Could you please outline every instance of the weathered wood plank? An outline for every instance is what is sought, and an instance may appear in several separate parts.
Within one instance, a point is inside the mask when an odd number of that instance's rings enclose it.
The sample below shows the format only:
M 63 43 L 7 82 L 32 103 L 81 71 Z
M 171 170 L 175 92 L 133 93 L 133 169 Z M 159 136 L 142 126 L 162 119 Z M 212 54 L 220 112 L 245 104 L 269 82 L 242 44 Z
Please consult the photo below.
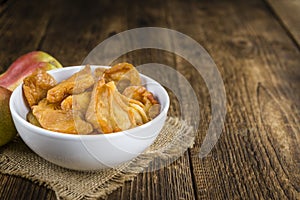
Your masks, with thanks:
M 44 187 L 40 186 L 37 184 L 33 184 L 31 181 L 18 177 L 0 174 L 0 199 L 43 199 L 54 200 L 57 198 L 56 197 L 52 190 L 47 189 Z
M 1 0 L 0 3 L 0 16 L 5 12 L 7 8 L 11 7 L 14 2 L 15 4 L 15 1 L 13 0 L 7 1 L 9 0 Z
M 266 0 L 270 6 L 286 28 L 288 32 L 289 32 L 296 42 L 298 46 L 298 49 L 300 46 L 300 1 L 296 0 L 284 0 L 286 1 L 278 0 Z
M 201 107 L 202 120 L 200 124 L 199 137 L 195 146 L 191 151 L 193 169 L 197 187 L 197 194 L 199 198 L 210 199 L 236 199 L 240 198 L 253 199 L 268 198 L 279 199 L 295 199 L 299 197 L 299 151 L 296 147 L 299 143 L 299 86 L 300 68 L 299 51 L 289 36 L 261 1 L 212 1 L 208 2 L 190 1 L 186 3 L 176 1 L 169 4 L 169 17 L 171 21 L 171 27 L 189 35 L 198 41 L 208 50 L 216 62 L 223 77 L 227 93 L 228 111 L 224 130 L 215 148 L 207 158 L 198 159 L 198 152 L 206 132 L 210 114 L 208 107 Z M 204 82 L 195 77 L 190 79 L 202 101 L 206 101 L 207 93 Z M 188 13 L 193 16 L 183 18 Z
M 48 11 L 52 8 L 50 3 L 46 3 L 40 4 L 38 10 L 36 7 L 37 3 L 33 1 L 29 2 L 14 2 L 8 1 L 2 6 L 7 6 L 5 12 L 1 14 L 0 23 L 0 52 L 2 52 L 0 55 L 1 64 L 0 65 L 0 74 L 16 59 L 21 55 L 30 51 L 37 50 L 42 39 L 45 33 L 49 23 L 51 17 Z M 54 52 L 48 52 L 52 54 Z

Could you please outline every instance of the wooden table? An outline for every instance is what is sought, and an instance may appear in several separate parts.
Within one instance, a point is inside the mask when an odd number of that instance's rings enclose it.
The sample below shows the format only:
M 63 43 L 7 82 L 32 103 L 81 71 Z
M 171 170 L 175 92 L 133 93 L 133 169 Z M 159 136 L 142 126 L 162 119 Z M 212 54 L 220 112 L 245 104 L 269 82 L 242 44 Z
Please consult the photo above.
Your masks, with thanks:
M 196 0 L 182 1 L 178 0 L 158 1 L 81 1 L 26 1 L 0 0 L 0 70 L 1 74 L 19 56 L 32 50 L 42 50 L 50 53 L 66 66 L 81 64 L 82 60 L 94 47 L 105 39 L 115 34 L 132 28 L 153 26 L 169 28 L 182 32 L 199 42 L 210 54 L 216 63 L 225 85 L 227 100 L 227 115 L 221 137 L 209 156 L 202 159 L 198 158 L 198 152 L 207 131 L 210 117 L 210 97 L 202 78 L 193 74 L 189 62 L 171 53 L 154 50 L 146 53 L 142 50 L 130 53 L 120 58 L 136 65 L 152 62 L 157 62 L 172 66 L 187 78 L 196 92 L 199 101 L 201 119 L 194 147 L 190 149 L 174 163 L 157 171 L 139 174 L 134 180 L 126 183 L 107 197 L 107 199 L 300 199 L 300 116 L 300 3 L 296 0 L 218 0 L 206 1 Z M 56 199 L 54 192 L 44 187 L 22 178 L 0 174 L 0 199 Z M 178 112 L 176 103 L 172 100 L 170 112 Z

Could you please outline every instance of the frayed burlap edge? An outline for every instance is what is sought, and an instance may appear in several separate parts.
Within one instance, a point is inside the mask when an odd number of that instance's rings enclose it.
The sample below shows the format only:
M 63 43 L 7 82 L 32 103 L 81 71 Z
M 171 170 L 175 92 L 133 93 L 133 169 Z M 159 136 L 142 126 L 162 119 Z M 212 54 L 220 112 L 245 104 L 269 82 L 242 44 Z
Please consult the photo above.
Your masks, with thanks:
M 129 181 L 134 179 L 138 173 L 148 170 L 152 171 L 157 169 L 152 165 L 154 160 L 157 159 L 165 165 L 162 166 L 160 163 L 160 167 L 167 166 L 184 154 L 185 151 L 194 144 L 194 135 L 192 127 L 188 125 L 185 121 L 179 120 L 178 118 L 168 117 L 164 128 L 155 141 L 144 153 L 140 154 L 137 158 L 114 169 L 110 169 L 112 174 L 107 181 L 100 185 L 91 189 L 90 191 L 80 191 L 80 188 L 71 188 L 67 185 L 62 185 L 58 180 L 56 181 L 50 180 L 31 170 L 26 170 L 26 167 L 16 161 L 11 159 L 6 152 L 10 150 L 10 146 L 23 142 L 19 139 L 13 144 L 9 145 L 3 149 L 1 149 L 0 160 L 0 167 L 1 173 L 18 176 L 28 179 L 40 185 L 46 186 L 47 188 L 51 189 L 55 192 L 57 199 L 75 199 L 73 200 L 89 199 L 104 198 L 118 188 L 123 185 L 125 181 Z M 61 170 L 78 175 L 87 176 L 93 176 L 93 172 L 82 172 L 74 171 L 62 168 L 46 161 L 41 158 L 37 159 L 41 159 L 41 163 L 57 170 Z M 168 131 L 174 132 L 171 134 L 165 134 L 172 137 L 164 138 L 164 134 Z M 38 157 L 38 156 L 29 150 L 28 150 L 32 155 Z

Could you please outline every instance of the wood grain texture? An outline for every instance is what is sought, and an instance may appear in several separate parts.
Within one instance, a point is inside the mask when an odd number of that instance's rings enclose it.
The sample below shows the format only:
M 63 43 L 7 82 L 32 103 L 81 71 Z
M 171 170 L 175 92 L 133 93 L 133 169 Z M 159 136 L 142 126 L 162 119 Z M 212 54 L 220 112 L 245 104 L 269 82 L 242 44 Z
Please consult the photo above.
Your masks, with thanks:
M 300 1 L 298 0 L 284 0 L 286 1 L 278 0 L 266 0 L 270 6 L 274 11 L 280 20 L 286 28 L 286 30 L 290 33 L 292 38 L 296 41 L 299 49 L 300 45 Z
M 0 2 L 0 72 L 4 71 L 12 61 L 25 52 L 40 49 L 51 53 L 66 66 L 81 64 L 85 56 L 98 44 L 105 39 L 119 32 L 138 27 L 151 26 L 165 27 L 177 30 L 193 38 L 207 49 L 217 65 L 225 84 L 227 99 L 227 115 L 224 129 L 217 144 L 209 156 L 199 160 L 198 152 L 206 133 L 211 115 L 209 92 L 202 78 L 185 59 L 170 53 L 158 50 L 141 50 L 132 52 L 120 57 L 116 62 L 127 61 L 137 65 L 153 62 L 161 63 L 171 66 L 185 76 L 195 90 L 200 106 L 200 123 L 195 146 L 172 164 L 157 171 L 141 173 L 132 181 L 125 182 L 123 186 L 109 195 L 106 199 L 275 199 L 300 199 L 300 151 L 299 147 L 300 117 L 300 53 L 295 41 L 293 30 L 289 25 L 281 26 L 286 19 L 272 10 L 264 1 L 258 0 L 248 1 L 244 0 L 204 1 L 191 0 L 187 1 L 95 1 L 91 2 L 77 1 L 26 2 L 9 0 Z M 54 192 L 45 187 L 17 177 L 0 174 L 0 199 L 56 199 Z M 170 115 L 180 116 L 180 107 L 174 95 L 170 91 L 171 101 Z
M 21 55 L 25 53 L 33 50 L 38 49 L 39 43 L 45 32 L 49 21 L 49 13 L 43 11 L 49 6 L 46 4 L 41 4 L 39 9 L 35 9 L 36 3 L 34 2 L 22 2 L 4 1 L 0 6 L 2 12 L 0 15 L 0 53 L 1 51 L 0 58 L 1 62 L 0 67 L 0 74 L 16 59 Z
M 198 197 L 206 199 L 238 199 L 242 198 L 251 199 L 299 199 L 299 147 L 299 102 L 299 52 L 291 39 L 281 27 L 280 24 L 264 4 L 259 1 L 218 1 L 202 2 L 190 1 L 188 5 L 179 1 L 174 3 L 169 3 L 170 14 L 168 15 L 173 22 L 172 27 L 191 36 L 201 43 L 209 51 L 216 62 L 223 77 L 227 93 L 228 110 L 225 128 L 217 145 L 209 157 L 199 160 L 198 155 L 199 147 L 207 129 L 200 128 L 200 137 L 197 141 L 196 146 L 191 151 L 192 165 L 196 179 Z M 207 127 L 210 111 L 204 108 L 202 111 L 203 119 L 199 127 Z M 195 78 L 191 80 L 194 86 L 204 85 Z M 180 17 L 187 13 L 192 13 L 193 17 Z M 205 96 L 206 92 L 202 89 L 196 91 Z

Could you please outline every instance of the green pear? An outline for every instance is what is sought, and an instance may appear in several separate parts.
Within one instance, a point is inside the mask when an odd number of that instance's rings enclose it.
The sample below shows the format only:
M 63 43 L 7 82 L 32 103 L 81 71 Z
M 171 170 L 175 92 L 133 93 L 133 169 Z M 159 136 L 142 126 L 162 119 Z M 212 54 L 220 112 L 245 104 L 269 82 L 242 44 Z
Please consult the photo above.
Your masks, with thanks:
M 13 122 L 9 106 L 9 100 L 12 92 L 9 90 L 5 88 L 0 86 L 0 146 L 2 146 L 9 142 L 10 141 L 16 136 L 17 132 L 17 131 Z

